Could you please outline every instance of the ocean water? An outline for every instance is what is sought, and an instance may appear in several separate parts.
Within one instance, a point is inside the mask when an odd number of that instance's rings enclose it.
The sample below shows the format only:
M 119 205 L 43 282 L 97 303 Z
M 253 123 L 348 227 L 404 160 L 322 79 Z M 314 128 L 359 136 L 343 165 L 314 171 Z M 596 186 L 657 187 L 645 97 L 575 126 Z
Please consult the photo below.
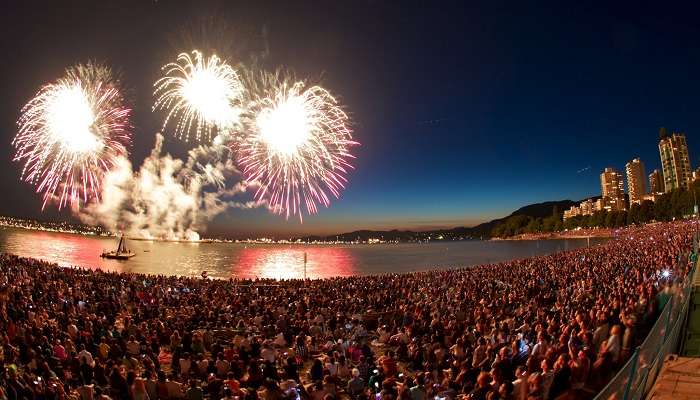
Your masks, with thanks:
M 527 241 L 475 241 L 364 245 L 293 245 L 214 243 L 185 243 L 127 240 L 127 246 L 137 254 L 127 261 L 100 259 L 102 251 L 116 248 L 118 240 L 111 238 L 0 227 L 0 251 L 56 262 L 61 265 L 115 271 L 171 275 L 198 276 L 205 270 L 210 277 L 227 278 L 231 277 L 248 278 L 262 277 L 283 279 L 307 277 L 312 278 L 406 272 L 461 267 L 554 253 L 587 246 L 586 239 Z M 591 238 L 590 246 L 603 243 L 606 239 Z M 305 269 L 304 254 L 307 259 Z

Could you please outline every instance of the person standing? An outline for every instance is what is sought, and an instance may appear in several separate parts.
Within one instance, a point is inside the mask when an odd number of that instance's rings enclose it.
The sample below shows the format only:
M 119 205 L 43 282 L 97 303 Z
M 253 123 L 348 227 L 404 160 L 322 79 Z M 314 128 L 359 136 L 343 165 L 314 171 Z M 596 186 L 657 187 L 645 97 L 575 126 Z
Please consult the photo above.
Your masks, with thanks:
M 360 371 L 356 368 L 352 368 L 352 378 L 348 382 L 347 387 L 347 391 L 351 398 L 355 399 L 360 394 L 364 391 L 365 385 L 366 387 L 364 380 L 360 376 Z
M 185 396 L 187 400 L 203 400 L 204 396 L 204 393 L 202 389 L 199 385 L 199 383 L 197 379 L 191 379 L 190 382 L 190 387 L 187 391 Z

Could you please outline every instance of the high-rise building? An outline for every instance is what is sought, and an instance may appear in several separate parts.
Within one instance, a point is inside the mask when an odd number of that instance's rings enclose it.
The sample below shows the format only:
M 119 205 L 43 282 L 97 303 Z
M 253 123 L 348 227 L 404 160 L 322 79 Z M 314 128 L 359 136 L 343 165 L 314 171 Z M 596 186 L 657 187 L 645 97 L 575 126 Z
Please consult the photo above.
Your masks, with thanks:
M 649 176 L 649 194 L 658 194 L 664 192 L 664 187 L 663 178 L 661 173 L 658 169 L 654 169 Z
M 592 215 L 594 212 L 594 203 L 591 199 L 587 199 L 587 200 L 581 202 L 579 206 L 581 213 L 581 215 Z
M 605 209 L 605 202 L 603 198 L 600 198 L 593 202 L 593 211 L 601 211 Z
M 605 208 L 610 211 L 616 211 L 625 210 L 626 208 L 624 193 L 624 182 L 622 174 L 618 172 L 613 168 L 605 168 L 605 169 L 600 176 L 602 196 L 605 204 Z
M 674 133 L 670 136 L 667 135 L 665 129 L 661 127 L 660 136 L 659 149 L 663 173 L 664 183 L 664 191 L 669 192 L 675 189 L 682 188 L 687 189 L 691 180 L 691 172 L 686 139 L 684 133 Z
M 563 219 L 568 219 L 577 216 L 586 216 L 593 215 L 595 211 L 602 210 L 603 206 L 598 204 L 602 201 L 599 198 L 596 203 L 592 199 L 588 199 L 580 202 L 578 206 L 575 205 L 564 211 Z
M 569 209 L 564 211 L 563 218 L 565 220 L 573 217 L 582 215 L 581 212 L 580 208 L 576 206 L 573 206 Z
M 639 158 L 636 158 L 627 163 L 625 168 L 626 172 L 629 198 L 630 205 L 635 203 L 640 204 L 646 192 L 646 177 L 644 165 Z
M 699 180 L 700 180 L 700 167 L 697 167 L 692 173 L 692 180 L 693 182 Z

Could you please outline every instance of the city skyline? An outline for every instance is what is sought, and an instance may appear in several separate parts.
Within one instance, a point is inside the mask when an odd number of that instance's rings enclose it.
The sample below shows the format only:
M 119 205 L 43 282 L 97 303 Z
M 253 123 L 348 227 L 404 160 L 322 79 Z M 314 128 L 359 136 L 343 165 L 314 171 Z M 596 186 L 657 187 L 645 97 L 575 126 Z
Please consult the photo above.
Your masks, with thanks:
M 563 218 L 567 219 L 575 216 L 590 215 L 597 211 L 627 211 L 633 204 L 640 205 L 647 200 L 653 202 L 661 195 L 676 190 L 688 190 L 693 181 L 700 179 L 700 175 L 695 172 L 700 171 L 700 167 L 693 171 L 691 165 L 685 133 L 673 132 L 669 136 L 664 126 L 659 129 L 659 142 L 658 146 L 660 162 L 663 170 L 655 169 L 647 176 L 645 172 L 645 165 L 640 158 L 634 158 L 625 164 L 624 175 L 612 167 L 607 167 L 600 173 L 600 198 L 594 202 L 589 198 L 572 207 L 564 212 Z M 649 184 L 648 191 L 645 184 L 648 178 Z M 627 190 L 625 192 L 625 181 Z
M 561 199 L 582 200 L 600 191 L 599 172 L 610 166 L 621 172 L 632 157 L 640 157 L 649 172 L 658 167 L 658 126 L 687 133 L 690 154 L 700 154 L 700 141 L 694 139 L 700 127 L 694 113 L 699 102 L 700 84 L 693 78 L 700 65 L 691 38 L 696 29 L 687 10 L 649 6 L 630 8 L 618 3 L 602 11 L 578 3 L 539 10 L 521 5 L 468 5 L 455 2 L 432 8 L 406 3 L 401 6 L 369 3 L 309 3 L 293 7 L 281 3 L 255 6 L 214 1 L 197 3 L 175 2 L 130 2 L 126 7 L 88 3 L 73 10 L 49 4 L 40 13 L 29 4 L 12 5 L 4 15 L 6 28 L 15 33 L 30 24 L 40 27 L 3 43 L 4 53 L 19 52 L 16 62 L 3 65 L 8 95 L 3 98 L 0 123 L 7 148 L 15 132 L 20 109 L 46 81 L 54 80 L 67 65 L 92 59 L 113 64 L 133 92 L 135 133 L 130 160 L 139 166 L 150 152 L 163 120 L 149 111 L 153 101 L 150 89 L 162 65 L 187 46 L 200 45 L 230 59 L 248 61 L 255 56 L 270 65 L 287 65 L 300 75 L 317 77 L 347 105 L 359 145 L 346 190 L 330 207 L 300 221 L 269 214 L 268 209 L 232 209 L 216 217 L 206 228 L 208 234 L 241 232 L 295 234 L 332 233 L 363 229 L 425 229 L 472 225 L 505 215 L 525 204 Z M 51 220 L 70 219 L 72 213 L 49 208 L 40 213 L 41 197 L 17 178 L 21 167 L 5 155 L 0 184 L 15 200 L 2 203 L 0 214 Z M 181 158 L 189 145 L 166 133 L 164 151 Z M 129 19 L 129 27 L 110 22 Z

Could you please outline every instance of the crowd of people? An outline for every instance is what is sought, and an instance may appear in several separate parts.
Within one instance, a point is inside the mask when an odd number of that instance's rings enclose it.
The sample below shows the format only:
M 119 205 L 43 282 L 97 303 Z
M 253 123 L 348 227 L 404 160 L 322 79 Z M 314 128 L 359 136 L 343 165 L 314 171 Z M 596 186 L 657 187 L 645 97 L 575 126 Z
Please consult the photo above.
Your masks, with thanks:
M 580 238 L 607 238 L 613 236 L 616 230 L 609 228 L 577 228 L 575 229 L 554 232 L 523 233 L 512 236 L 511 238 L 523 240 L 543 240 L 547 239 Z
M 461 269 L 314 280 L 226 280 L 117 273 L 71 268 L 6 254 L 0 255 L 0 399 L 146 400 L 201 399 L 331 400 L 345 398 L 364 400 L 489 399 L 547 400 L 592 398 L 631 355 L 657 317 L 667 293 L 689 273 L 694 225 L 686 221 L 624 228 L 605 244 L 550 255 Z

